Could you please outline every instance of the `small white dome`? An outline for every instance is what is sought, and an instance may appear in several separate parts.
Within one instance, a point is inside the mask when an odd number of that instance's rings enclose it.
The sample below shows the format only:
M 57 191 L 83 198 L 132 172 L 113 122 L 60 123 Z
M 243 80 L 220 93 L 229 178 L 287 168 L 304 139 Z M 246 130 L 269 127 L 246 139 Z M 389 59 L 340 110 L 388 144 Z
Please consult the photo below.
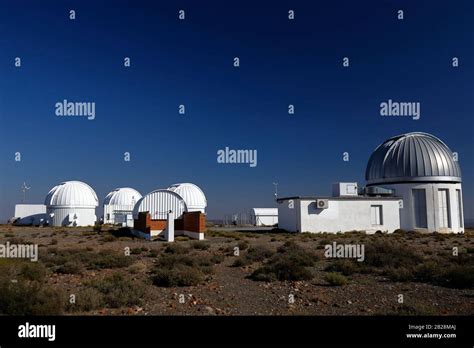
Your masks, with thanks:
M 124 187 L 126 188 L 117 188 L 106 196 L 104 200 L 104 205 L 111 205 L 130 206 L 134 206 L 143 196 L 136 190 L 132 188 Z
M 180 184 L 175 184 L 169 187 L 168 190 L 172 191 L 180 195 L 186 203 L 189 212 L 196 211 L 200 211 L 204 213 L 205 209 L 207 206 L 207 201 L 205 196 L 203 192 L 197 185 L 190 183 L 178 183 Z
M 182 197 L 173 191 L 162 189 L 158 189 L 147 194 L 140 199 L 136 204 L 133 210 L 133 216 L 137 220 L 139 212 L 149 212 L 152 219 L 166 219 L 169 211 L 173 211 L 175 215 L 175 218 L 180 218 L 183 214 L 183 213 L 188 211 L 186 204 Z
M 68 207 L 98 207 L 98 199 L 96 193 L 90 186 L 83 182 L 79 181 L 66 181 L 68 182 L 63 182 L 57 185 L 50 190 L 45 199 L 45 205 L 49 207 L 53 206 L 55 207 L 59 206 Z

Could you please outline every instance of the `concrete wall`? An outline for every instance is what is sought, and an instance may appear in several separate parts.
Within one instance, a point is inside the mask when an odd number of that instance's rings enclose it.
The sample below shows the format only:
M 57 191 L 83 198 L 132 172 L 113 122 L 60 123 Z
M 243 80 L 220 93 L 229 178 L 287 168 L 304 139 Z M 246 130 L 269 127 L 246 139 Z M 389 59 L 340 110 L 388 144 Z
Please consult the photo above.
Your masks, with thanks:
M 278 215 L 279 219 L 278 224 L 278 228 L 288 231 L 293 232 L 301 232 L 300 228 L 299 217 L 299 200 L 289 200 L 278 202 Z
M 116 223 L 115 219 L 115 215 L 114 212 L 117 211 L 129 211 L 131 216 L 132 215 L 134 207 L 133 205 L 112 205 L 106 204 L 102 207 L 104 207 L 104 223 L 111 224 L 112 224 Z M 132 225 L 130 226 L 133 226 L 133 217 L 129 217 L 132 221 Z
M 55 226 L 67 226 L 71 227 L 78 226 L 93 226 L 97 219 L 95 213 L 95 208 L 68 207 L 47 207 L 47 219 L 50 225 Z M 75 220 L 71 220 L 69 217 L 70 214 L 76 214 L 78 218 Z M 54 212 L 54 216 L 51 219 L 50 214 Z
M 399 200 L 362 200 L 358 199 L 350 200 L 335 200 L 329 199 L 329 207 L 326 209 L 317 209 L 315 199 L 293 199 L 294 205 L 292 209 L 288 201 L 283 201 L 279 206 L 279 228 L 294 232 L 325 232 L 332 233 L 352 231 L 356 230 L 371 233 L 378 231 L 378 230 L 391 233 L 400 227 Z M 371 225 L 371 205 L 378 205 L 382 206 L 382 225 Z
M 404 206 L 401 210 L 401 228 L 405 230 L 411 230 L 423 232 L 440 232 L 447 233 L 451 232 L 460 233 L 464 232 L 464 223 L 461 224 L 459 217 L 459 209 L 463 214 L 463 204 L 459 208 L 456 190 L 461 190 L 461 198 L 462 192 L 461 184 L 457 183 L 404 183 L 406 184 L 379 185 L 383 187 L 395 190 L 395 195 L 403 198 Z M 427 229 L 415 227 L 414 205 L 412 191 L 414 189 L 425 189 L 426 193 L 427 223 Z M 439 217 L 438 189 L 449 189 L 449 209 L 451 224 L 451 228 L 440 228 Z
M 14 217 L 19 219 L 15 221 L 15 225 L 39 225 L 42 219 L 45 221 L 46 219 L 46 206 L 42 204 L 16 204 L 15 207 L 15 213 Z

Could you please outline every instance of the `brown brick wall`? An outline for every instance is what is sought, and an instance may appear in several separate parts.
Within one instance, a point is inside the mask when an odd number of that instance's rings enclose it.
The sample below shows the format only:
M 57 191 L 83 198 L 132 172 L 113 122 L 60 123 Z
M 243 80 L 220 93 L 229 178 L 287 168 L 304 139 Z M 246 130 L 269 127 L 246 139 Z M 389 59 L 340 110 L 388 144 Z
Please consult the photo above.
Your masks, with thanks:
M 183 214 L 183 230 L 202 233 L 205 231 L 205 215 L 199 212 L 189 212 Z
M 188 231 L 201 233 L 205 232 L 205 215 L 199 212 L 189 212 L 183 214 L 183 219 L 175 219 L 174 223 L 175 227 L 175 230 L 184 230 Z M 134 228 L 141 231 L 145 233 L 150 233 L 151 230 L 164 230 L 167 225 L 167 220 L 151 220 L 150 214 L 147 212 L 140 212 L 138 218 L 134 220 Z

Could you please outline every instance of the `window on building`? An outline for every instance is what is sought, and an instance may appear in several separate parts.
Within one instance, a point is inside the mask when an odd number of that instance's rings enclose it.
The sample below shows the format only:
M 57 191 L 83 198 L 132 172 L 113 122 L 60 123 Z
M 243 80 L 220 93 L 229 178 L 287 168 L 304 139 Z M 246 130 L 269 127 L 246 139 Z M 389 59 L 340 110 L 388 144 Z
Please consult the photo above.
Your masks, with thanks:
M 427 228 L 427 220 L 426 197 L 426 193 L 425 189 L 413 189 L 412 192 L 413 198 L 414 216 L 415 228 Z
M 439 220 L 439 224 L 440 228 L 450 228 L 451 226 L 450 216 L 449 199 L 449 190 L 447 189 L 439 189 L 438 192 L 438 200 Z
M 382 205 L 371 205 L 371 224 L 374 225 L 382 225 L 383 223 Z
M 459 189 L 456 190 L 457 196 L 458 210 L 459 222 L 459 226 L 462 227 L 463 227 L 463 220 L 462 203 L 461 190 Z

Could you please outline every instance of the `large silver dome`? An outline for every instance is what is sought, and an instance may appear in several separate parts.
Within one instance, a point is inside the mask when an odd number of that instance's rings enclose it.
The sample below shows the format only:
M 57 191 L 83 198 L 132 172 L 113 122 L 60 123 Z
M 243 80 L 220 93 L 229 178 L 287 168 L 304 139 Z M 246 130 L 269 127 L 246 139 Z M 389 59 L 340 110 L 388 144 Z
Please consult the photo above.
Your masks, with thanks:
M 458 162 L 453 159 L 452 151 L 441 140 L 434 136 L 426 133 L 418 132 L 414 132 L 393 137 L 387 140 L 376 148 L 369 160 L 366 170 L 366 180 L 368 185 L 375 184 L 409 182 L 461 182 L 461 172 Z

